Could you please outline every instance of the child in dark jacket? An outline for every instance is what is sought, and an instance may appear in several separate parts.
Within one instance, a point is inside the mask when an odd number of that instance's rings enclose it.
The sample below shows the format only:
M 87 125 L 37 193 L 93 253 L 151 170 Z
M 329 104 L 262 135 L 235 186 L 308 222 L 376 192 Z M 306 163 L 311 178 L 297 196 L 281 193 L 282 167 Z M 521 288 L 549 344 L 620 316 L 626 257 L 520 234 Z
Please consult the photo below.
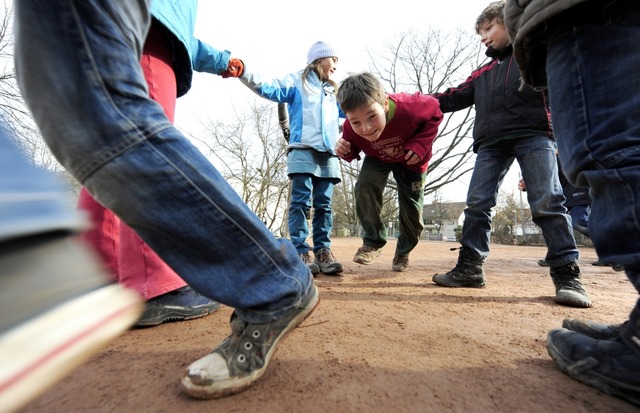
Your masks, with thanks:
M 531 209 L 533 221 L 540 227 L 548 246 L 546 260 L 550 266 L 550 274 L 556 289 L 555 301 L 559 304 L 577 307 L 591 307 L 591 302 L 582 286 L 580 270 L 577 263 L 579 255 L 568 214 L 563 204 L 565 200 L 559 180 L 556 159 L 556 145 L 551 126 L 550 113 L 545 94 L 527 86 L 521 87 L 519 71 L 513 57 L 513 51 L 503 21 L 504 1 L 497 1 L 489 4 L 476 20 L 476 28 L 491 60 L 473 72 L 463 84 L 433 95 L 439 100 L 442 112 L 453 112 L 475 105 L 476 115 L 473 133 L 473 149 L 477 155 L 469 187 L 458 261 L 455 267 L 447 273 L 434 275 L 433 280 L 438 285 L 450 287 L 485 287 L 483 264 L 489 254 L 492 208 L 496 205 L 498 190 L 514 159 L 518 161 L 527 187 L 527 196 Z

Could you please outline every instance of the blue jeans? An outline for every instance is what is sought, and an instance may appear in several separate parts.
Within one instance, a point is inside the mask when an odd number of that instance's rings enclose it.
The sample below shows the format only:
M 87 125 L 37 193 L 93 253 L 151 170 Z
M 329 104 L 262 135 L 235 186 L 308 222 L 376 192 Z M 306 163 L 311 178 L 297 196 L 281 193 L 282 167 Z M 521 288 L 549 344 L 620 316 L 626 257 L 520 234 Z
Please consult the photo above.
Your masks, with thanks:
M 572 219 L 572 223 L 580 225 L 584 227 L 588 227 L 589 221 L 589 213 L 590 207 L 587 205 L 577 205 L 570 208 L 569 213 Z
M 558 141 L 560 159 L 567 178 L 576 185 L 589 187 L 592 200 L 589 222 L 589 232 L 599 257 L 605 261 L 622 264 L 635 288 L 640 292 L 640 54 L 636 52 L 640 39 L 640 9 L 638 1 L 589 2 L 586 7 L 572 9 L 558 17 L 552 24 L 548 41 L 547 75 L 552 114 Z M 640 354 L 640 346 L 634 344 L 631 336 L 640 338 L 640 301 L 630 316 L 631 322 L 623 335 L 628 344 Z
M 533 222 L 540 227 L 548 247 L 546 259 L 550 266 L 558 266 L 577 261 L 579 257 L 571 224 L 571 220 L 564 205 L 565 200 L 558 174 L 555 142 L 547 136 L 537 136 L 506 140 L 487 146 L 481 146 L 478 151 L 467 195 L 467 207 L 464 212 L 465 216 L 462 236 L 460 241 L 462 245 L 473 250 L 484 259 L 489 256 L 489 249 L 491 225 L 491 210 L 496 204 L 500 185 L 514 160 L 518 160 L 527 189 L 527 198 L 530 205 Z
M 25 99 L 48 145 L 61 164 L 105 206 L 113 211 L 130 226 L 193 288 L 212 299 L 236 308 L 239 317 L 249 322 L 262 323 L 284 316 L 307 294 L 313 283 L 310 272 L 288 240 L 276 239 L 212 165 L 167 119 L 160 105 L 149 98 L 139 59 L 150 20 L 147 2 L 138 0 L 86 0 L 75 2 L 56 0 L 15 0 L 14 5 L 16 19 L 16 64 L 19 83 Z
M 289 209 L 288 222 L 290 237 L 293 244 L 299 254 L 307 253 L 310 249 L 307 240 L 309 234 L 308 217 L 312 204 L 314 212 L 312 220 L 313 242 L 313 250 L 316 252 L 323 248 L 330 248 L 330 236 L 333 226 L 333 219 L 331 201 L 335 180 L 315 177 L 310 174 L 291 174 L 291 201 Z
M 387 225 L 382 219 L 383 193 L 387 185 L 389 174 L 393 174 L 397 186 L 399 205 L 399 234 L 395 254 L 406 255 L 410 253 L 418 243 L 424 227 L 422 217 L 424 198 L 424 188 L 426 173 L 415 172 L 398 163 L 387 163 L 373 157 L 365 156 L 355 187 L 356 203 L 356 212 L 364 231 L 363 244 L 377 248 L 382 248 L 387 242 Z

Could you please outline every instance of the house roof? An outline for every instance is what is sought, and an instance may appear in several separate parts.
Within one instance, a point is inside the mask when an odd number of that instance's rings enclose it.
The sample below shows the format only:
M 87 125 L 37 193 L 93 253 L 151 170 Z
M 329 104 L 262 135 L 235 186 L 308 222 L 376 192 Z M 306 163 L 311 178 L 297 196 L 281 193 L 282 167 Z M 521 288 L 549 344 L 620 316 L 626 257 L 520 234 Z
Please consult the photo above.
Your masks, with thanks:
M 428 221 L 438 219 L 450 219 L 457 220 L 463 212 L 466 207 L 466 202 L 435 203 L 424 205 L 423 210 L 423 220 Z

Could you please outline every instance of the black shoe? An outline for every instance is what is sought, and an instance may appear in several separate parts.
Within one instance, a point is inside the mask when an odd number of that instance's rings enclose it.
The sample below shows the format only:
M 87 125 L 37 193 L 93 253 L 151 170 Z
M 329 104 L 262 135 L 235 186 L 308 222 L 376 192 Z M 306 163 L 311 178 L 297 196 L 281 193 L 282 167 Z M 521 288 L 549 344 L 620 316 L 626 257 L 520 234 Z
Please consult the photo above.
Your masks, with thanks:
M 564 319 L 562 325 L 563 328 L 586 335 L 592 338 L 601 340 L 606 339 L 616 338 L 620 336 L 622 330 L 624 329 L 628 322 L 613 324 L 598 323 L 598 322 L 588 320 L 570 319 Z
M 591 263 L 592 265 L 597 266 L 609 266 L 615 271 L 624 271 L 624 267 L 620 264 L 611 264 L 605 263 L 602 259 L 598 259 L 597 261 Z
M 547 348 L 550 355 L 562 371 L 579 381 L 603 392 L 623 399 L 635 405 L 640 407 L 640 356 L 625 344 L 620 337 L 607 340 L 598 340 L 579 333 L 564 329 L 555 329 L 549 332 L 547 340 Z
M 550 268 L 550 274 L 556 289 L 556 293 L 555 302 L 562 305 L 583 308 L 587 308 L 593 306 L 581 283 L 581 276 L 579 267 L 575 262 L 568 264 Z
M 537 262 L 539 266 L 548 267 L 549 267 L 549 266 L 548 262 L 544 259 L 539 259 L 541 260 L 537 260 L 539 261 Z
M 442 286 L 451 287 L 458 287 L 481 288 L 485 286 L 485 279 L 483 269 L 483 259 L 472 250 L 463 246 L 460 249 L 457 265 L 451 270 L 444 274 L 435 274 L 432 279 L 434 283 Z
M 141 317 L 136 324 L 136 327 L 146 327 L 155 326 L 165 322 L 189 320 L 205 316 L 210 314 L 219 308 L 220 304 L 205 297 L 199 294 L 188 286 L 186 286 L 151 299 L 147 301 L 145 309 Z

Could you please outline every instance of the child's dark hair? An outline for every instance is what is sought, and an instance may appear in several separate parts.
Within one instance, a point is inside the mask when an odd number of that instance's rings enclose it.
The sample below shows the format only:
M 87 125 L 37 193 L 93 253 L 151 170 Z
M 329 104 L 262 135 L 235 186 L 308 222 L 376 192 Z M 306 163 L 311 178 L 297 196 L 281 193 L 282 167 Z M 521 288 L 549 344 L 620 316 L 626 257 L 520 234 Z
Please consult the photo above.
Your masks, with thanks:
M 495 19 L 497 19 L 497 23 L 504 24 L 504 20 L 503 15 L 505 3 L 504 0 L 499 0 L 491 3 L 486 7 L 478 17 L 476 21 L 475 30 L 478 35 L 480 31 L 485 24 L 490 22 Z
M 347 113 L 353 110 L 364 106 L 368 106 L 374 103 L 379 103 L 383 106 L 387 98 L 387 95 L 381 82 L 375 76 L 368 72 L 350 75 L 341 82 L 336 98 L 343 112 Z

